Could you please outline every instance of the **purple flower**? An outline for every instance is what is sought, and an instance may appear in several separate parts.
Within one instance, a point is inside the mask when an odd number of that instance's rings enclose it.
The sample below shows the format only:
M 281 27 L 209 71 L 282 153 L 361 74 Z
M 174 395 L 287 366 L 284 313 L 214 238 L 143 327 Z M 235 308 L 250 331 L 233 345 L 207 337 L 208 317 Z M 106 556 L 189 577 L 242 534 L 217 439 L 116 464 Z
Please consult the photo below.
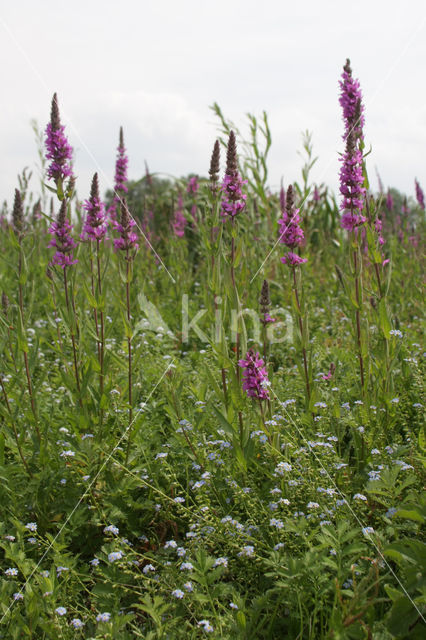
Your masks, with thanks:
M 300 221 L 299 210 L 294 207 L 294 191 L 291 184 L 288 188 L 286 198 L 286 207 L 282 218 L 278 221 L 280 234 L 279 242 L 286 245 L 288 248 L 293 249 L 302 245 L 304 241 L 304 233 L 300 225 Z M 307 262 L 307 259 L 302 259 L 293 252 L 290 252 L 280 260 L 285 264 L 295 265 Z
M 198 182 L 198 178 L 199 177 L 195 176 L 189 179 L 187 187 L 187 193 L 191 193 L 196 194 L 198 190 L 199 187 Z
M 263 361 L 258 352 L 256 354 L 251 348 L 247 353 L 245 359 L 239 360 L 238 365 L 244 369 L 243 374 L 243 389 L 249 397 L 253 397 L 263 399 L 269 398 L 269 394 L 267 388 L 269 384 L 268 375 Z
M 119 144 L 117 148 L 117 156 L 115 168 L 115 176 L 114 197 L 113 202 L 108 211 L 111 220 L 116 220 L 117 216 L 117 210 L 123 199 L 128 192 L 127 181 L 127 175 L 128 159 L 124 143 L 123 128 L 120 126 L 119 140 Z
M 229 137 L 227 151 L 227 164 L 224 179 L 221 188 L 222 195 L 221 212 L 223 219 L 228 217 L 232 219 L 240 213 L 245 208 L 247 195 L 242 193 L 242 186 L 248 182 L 243 181 L 238 171 L 237 155 L 235 133 L 231 131 Z
M 226 217 L 233 218 L 240 213 L 245 207 L 247 195 L 243 194 L 241 187 L 248 182 L 247 181 L 243 181 L 238 172 L 233 175 L 226 174 L 222 183 L 221 190 L 223 194 L 221 206 L 221 214 L 225 220 Z
M 183 199 L 181 193 L 179 193 L 178 198 L 177 208 L 174 214 L 174 220 L 172 224 L 173 230 L 175 235 L 179 237 L 183 237 L 185 229 L 187 222 L 185 217 L 183 213 Z
M 288 265 L 293 266 L 299 265 L 307 262 L 307 259 L 302 258 L 296 254 L 291 252 L 290 252 L 281 258 L 281 262 Z
M 417 179 L 415 179 L 415 186 L 417 202 L 422 209 L 425 210 L 425 206 L 424 193 Z
M 377 234 L 379 244 L 381 245 L 385 244 L 385 241 L 382 235 L 382 230 L 383 224 L 381 219 L 377 217 L 374 223 L 375 230 Z
M 138 238 L 137 234 L 130 230 L 137 224 L 131 217 L 127 206 L 127 202 L 124 198 L 121 203 L 121 223 L 113 221 L 114 228 L 120 233 L 120 238 L 113 240 L 114 246 L 116 250 L 123 250 L 138 249 L 139 246 L 137 242 Z
M 364 186 L 364 178 L 362 170 L 362 153 L 356 146 L 356 140 L 354 132 L 352 131 L 347 135 L 346 146 L 346 151 L 342 159 L 342 166 L 340 172 L 340 192 L 343 197 L 341 207 L 344 212 L 341 219 L 341 227 L 349 231 L 352 231 L 365 222 L 366 218 L 359 213 L 363 208 L 366 190 Z
M 73 249 L 77 246 L 70 234 L 73 226 L 67 220 L 67 201 L 63 199 L 56 221 L 52 223 L 49 229 L 49 233 L 53 236 L 47 247 L 56 247 L 56 252 L 51 261 L 50 265 L 58 265 L 64 269 L 66 267 L 74 264 L 79 261 L 73 257 Z
M 105 236 L 108 224 L 107 224 L 104 205 L 99 196 L 99 191 L 98 174 L 95 173 L 92 181 L 90 198 L 84 202 L 83 207 L 87 211 L 87 216 L 83 228 L 83 232 L 80 237 L 83 240 L 97 241 L 102 240 Z
M 341 159 L 342 165 L 340 172 L 340 192 L 343 197 L 340 209 L 344 212 L 341 219 L 341 227 L 349 231 L 353 231 L 367 220 L 360 213 L 363 208 L 366 190 L 364 186 L 363 167 L 363 159 L 362 152 L 359 147 L 359 141 L 363 141 L 363 134 L 362 130 L 364 123 L 362 96 L 358 80 L 353 79 L 349 60 L 347 58 L 340 83 L 341 93 L 339 101 L 342 107 L 345 130 L 346 148 L 345 153 Z
M 362 104 L 362 96 L 359 81 L 353 78 L 349 59 L 347 59 L 343 69 L 342 78 L 339 84 L 341 91 L 339 102 L 343 110 L 343 116 L 345 124 L 345 131 L 344 140 L 352 130 L 356 137 L 363 139 L 363 135 L 362 131 L 364 124 L 364 118 L 363 114 L 364 108 Z
M 389 189 L 388 190 L 386 198 L 386 207 L 390 213 L 391 210 L 392 211 L 394 204 L 393 198 Z
M 72 147 L 70 146 L 64 133 L 65 126 L 61 125 L 57 98 L 57 94 L 55 93 L 52 100 L 51 111 L 51 120 L 46 129 L 46 145 L 47 149 L 46 158 L 51 161 L 47 171 L 48 178 L 53 178 L 56 184 L 63 181 L 67 177 L 73 177 L 72 167 L 71 163 L 72 157 Z

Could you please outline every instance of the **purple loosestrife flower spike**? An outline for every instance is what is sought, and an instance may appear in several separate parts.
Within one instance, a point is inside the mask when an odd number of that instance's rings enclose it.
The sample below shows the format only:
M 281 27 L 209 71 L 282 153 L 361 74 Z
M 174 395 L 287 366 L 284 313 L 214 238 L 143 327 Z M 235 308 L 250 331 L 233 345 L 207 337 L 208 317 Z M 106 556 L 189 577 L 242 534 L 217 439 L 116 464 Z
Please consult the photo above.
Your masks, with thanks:
M 118 153 L 116 164 L 115 183 L 115 190 L 121 192 L 126 193 L 128 192 L 127 181 L 127 175 L 128 159 L 125 148 L 124 141 L 123 129 L 124 128 L 120 127 L 119 141 L 119 145 L 117 149 Z
M 172 224 L 173 230 L 175 235 L 179 237 L 183 237 L 184 235 L 185 229 L 187 222 L 185 217 L 183 213 L 183 200 L 182 195 L 180 192 L 178 195 L 178 201 L 174 216 L 174 220 Z
M 124 142 L 123 128 L 120 126 L 119 139 L 119 144 L 117 148 L 117 156 L 115 168 L 115 176 L 114 195 L 113 202 L 108 212 L 112 221 L 117 220 L 117 214 L 120 206 L 125 196 L 128 192 L 127 181 L 128 180 L 127 175 L 128 159 Z
M 222 183 L 221 190 L 223 194 L 221 206 L 221 214 L 224 220 L 227 217 L 232 219 L 240 213 L 245 208 L 247 195 L 242 193 L 242 186 L 248 182 L 243 181 L 238 171 L 238 166 L 235 133 L 231 130 L 229 137 L 227 151 L 227 162 L 225 175 Z
M 72 148 L 69 144 L 67 139 L 64 133 L 65 127 L 61 125 L 57 98 L 57 94 L 55 93 L 52 100 L 51 111 L 51 119 L 46 129 L 46 145 L 47 149 L 46 158 L 51 161 L 47 171 L 48 178 L 54 179 L 55 183 L 61 182 L 68 177 L 73 177 L 72 167 L 71 163 L 72 157 Z
M 353 130 L 357 138 L 363 139 L 363 134 L 362 130 L 364 125 L 364 118 L 363 114 L 364 108 L 362 104 L 362 96 L 359 81 L 353 78 L 349 59 L 347 59 L 343 69 L 342 78 L 339 83 L 341 91 L 339 102 L 343 110 L 343 116 L 345 124 L 345 134 L 343 137 L 345 140 L 349 133 Z
M 198 176 L 194 176 L 189 179 L 187 186 L 187 193 L 191 193 L 196 194 L 198 191 L 199 186 L 198 183 Z
M 72 226 L 67 219 L 67 201 L 63 199 L 56 221 L 52 223 L 49 229 L 49 233 L 52 235 L 52 239 L 47 246 L 56 248 L 56 252 L 50 264 L 59 266 L 63 269 L 78 262 L 78 260 L 73 257 L 73 249 L 77 246 L 71 235 Z
M 388 188 L 386 199 L 386 207 L 390 213 L 393 209 L 394 203 L 393 198 L 389 189 Z
M 220 145 L 218 140 L 216 140 L 214 146 L 211 158 L 209 173 L 212 185 L 212 189 L 216 184 L 218 179 L 218 175 L 220 168 Z
M 131 217 L 127 205 L 126 199 L 124 197 L 121 203 L 121 222 L 113 221 L 113 226 L 120 234 L 120 238 L 113 240 L 114 246 L 116 250 L 125 250 L 138 249 L 139 246 L 137 242 L 138 238 L 137 234 L 131 229 L 137 224 Z
M 100 198 L 99 189 L 98 174 L 95 173 L 92 180 L 90 198 L 84 202 L 83 207 L 87 213 L 86 219 L 83 227 L 83 231 L 80 239 L 93 241 L 102 240 L 105 236 L 108 224 L 107 224 L 104 205 Z
M 24 213 L 21 192 L 17 189 L 15 189 L 15 193 L 14 202 L 12 213 L 12 222 L 13 228 L 20 239 L 23 233 L 23 229 Z
M 425 209 L 425 204 L 424 193 L 417 179 L 415 179 L 416 198 L 419 205 L 424 211 Z
M 285 210 L 282 217 L 278 222 L 280 230 L 280 236 L 279 240 L 281 244 L 285 244 L 290 249 L 294 249 L 301 246 L 304 241 L 304 233 L 300 225 L 299 209 L 296 209 L 294 205 L 294 191 L 292 185 L 289 185 L 287 192 Z M 291 251 L 280 260 L 285 264 L 293 265 L 306 263 L 308 259 L 303 259 Z
M 259 300 L 261 313 L 261 321 L 264 326 L 274 322 L 276 320 L 269 315 L 271 301 L 270 300 L 269 284 L 267 280 L 264 279 Z
M 251 348 L 247 353 L 245 359 L 239 360 L 238 364 L 243 370 L 243 389 L 247 394 L 250 397 L 261 399 L 265 399 L 269 398 L 269 393 L 267 388 L 269 385 L 268 375 L 263 361 L 258 352 L 255 353 Z
M 344 212 L 341 219 L 341 227 L 349 231 L 354 231 L 357 227 L 365 222 L 366 218 L 359 213 L 363 209 L 366 190 L 364 186 L 364 178 L 362 170 L 362 153 L 357 147 L 355 133 L 352 129 L 348 134 L 346 142 L 346 151 L 344 155 L 341 159 L 342 165 L 340 172 L 340 192 L 343 197 L 340 209 Z

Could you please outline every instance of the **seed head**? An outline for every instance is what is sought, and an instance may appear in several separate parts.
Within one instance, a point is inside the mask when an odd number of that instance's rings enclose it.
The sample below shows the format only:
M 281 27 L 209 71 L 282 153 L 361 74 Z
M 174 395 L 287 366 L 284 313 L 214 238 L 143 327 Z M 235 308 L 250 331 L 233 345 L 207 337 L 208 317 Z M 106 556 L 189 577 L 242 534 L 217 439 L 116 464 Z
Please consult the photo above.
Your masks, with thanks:
M 220 168 L 220 147 L 219 140 L 216 140 L 214 144 L 213 153 L 212 151 L 209 173 L 212 183 L 216 183 L 218 179 L 218 175 Z
M 269 284 L 267 280 L 264 280 L 263 283 L 259 300 L 261 312 L 264 314 L 268 313 L 270 308 L 270 303 L 271 303 L 270 299 Z
M 236 175 L 238 172 L 238 168 L 237 151 L 235 134 L 233 130 L 231 130 L 229 136 L 227 150 L 226 173 L 227 175 L 232 176 Z

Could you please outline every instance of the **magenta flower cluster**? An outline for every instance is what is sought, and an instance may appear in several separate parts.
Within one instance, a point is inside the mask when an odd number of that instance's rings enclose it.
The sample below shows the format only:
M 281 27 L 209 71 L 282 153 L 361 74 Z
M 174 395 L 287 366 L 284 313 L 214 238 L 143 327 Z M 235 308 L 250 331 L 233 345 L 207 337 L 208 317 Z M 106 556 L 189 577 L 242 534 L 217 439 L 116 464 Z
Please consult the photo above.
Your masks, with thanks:
M 247 195 L 242 193 L 242 186 L 247 184 L 247 179 L 243 181 L 239 173 L 236 172 L 232 174 L 225 174 L 224 179 L 221 186 L 221 190 L 223 194 L 221 205 L 221 214 L 224 220 L 227 216 L 232 219 L 245 209 Z
M 343 137 L 345 140 L 352 129 L 358 138 L 363 138 L 364 115 L 364 107 L 362 103 L 362 95 L 359 81 L 353 78 L 349 60 L 347 60 L 345 65 L 343 71 L 339 84 L 341 91 L 339 102 L 343 110 L 343 116 L 345 124 L 345 134 Z
M 120 144 L 117 149 L 118 153 L 116 162 L 115 181 L 115 192 L 123 192 L 123 194 L 128 192 L 127 182 L 127 178 L 128 158 L 126 154 L 126 150 L 124 144 Z
M 66 267 L 77 263 L 79 261 L 73 257 L 73 251 L 77 245 L 71 236 L 72 226 L 68 221 L 66 217 L 66 202 L 65 199 L 62 203 L 57 219 L 49 228 L 49 232 L 52 236 L 52 238 L 48 245 L 49 249 L 51 246 L 57 250 L 51 261 L 50 265 L 57 265 L 64 269 Z
M 179 193 L 177 207 L 174 214 L 174 220 L 172 226 L 174 233 L 177 237 L 183 237 L 184 235 L 185 229 L 187 222 L 183 212 L 183 199 L 181 193 Z
M 268 389 L 269 383 L 267 371 L 263 360 L 258 352 L 255 353 L 251 348 L 247 353 L 245 359 L 239 360 L 238 364 L 243 370 L 243 389 L 247 394 L 250 397 L 261 399 L 269 399 L 269 394 Z
M 279 227 L 279 242 L 286 245 L 289 249 L 293 250 L 303 244 L 304 240 L 304 232 L 300 225 L 300 220 L 299 209 L 294 208 L 294 194 L 292 185 L 290 185 L 287 192 L 286 201 L 286 206 L 282 218 L 278 221 Z M 285 256 L 281 258 L 281 262 L 293 266 L 308 262 L 304 259 L 293 251 L 289 251 Z
M 365 222 L 366 218 L 360 214 L 364 205 L 364 198 L 366 191 L 364 184 L 364 178 L 362 168 L 362 154 L 360 150 L 356 148 L 356 144 L 353 132 L 348 135 L 346 152 L 342 159 L 342 166 L 340 170 L 340 192 L 342 196 L 341 210 L 344 212 L 341 218 L 341 227 L 349 231 L 352 231 Z
M 137 233 L 131 229 L 136 226 L 136 222 L 130 215 L 128 210 L 126 201 L 122 200 L 122 205 L 121 222 L 113 221 L 114 229 L 120 233 L 120 237 L 113 240 L 114 248 L 117 250 L 123 250 L 128 251 L 133 249 L 136 250 L 139 246 L 137 242 L 138 238 Z
M 115 173 L 114 196 L 112 204 L 108 210 L 108 214 L 111 220 L 116 220 L 118 211 L 123 199 L 128 192 L 127 182 L 128 178 L 127 179 L 128 158 L 124 142 L 123 130 L 120 126 L 119 143 L 117 150 L 117 157 L 115 167 Z
M 191 193 L 196 194 L 198 191 L 199 186 L 198 181 L 198 176 L 194 176 L 189 179 L 187 186 L 187 193 Z
M 46 146 L 47 150 L 46 157 L 50 162 L 47 172 L 48 178 L 54 179 L 56 183 L 63 180 L 68 177 L 73 177 L 72 167 L 71 163 L 72 157 L 72 148 L 67 139 L 64 132 L 65 128 L 60 122 L 59 110 L 58 106 L 56 92 L 52 98 L 51 119 L 46 128 Z
M 87 213 L 86 219 L 83 226 L 83 231 L 81 235 L 81 240 L 100 241 L 105 237 L 108 225 L 106 217 L 104 204 L 99 196 L 98 178 L 96 173 L 92 182 L 92 186 L 90 198 L 84 202 L 83 207 Z
M 361 214 L 364 204 L 364 199 L 366 191 L 364 185 L 362 152 L 359 147 L 359 143 L 363 138 L 362 128 L 364 123 L 362 97 L 358 80 L 353 79 L 349 59 L 345 65 L 340 83 L 341 93 L 339 101 L 342 107 L 345 129 L 346 151 L 341 159 L 342 165 L 340 172 L 340 192 L 343 197 L 340 208 L 343 212 L 341 223 L 341 227 L 351 232 L 367 220 Z
M 425 209 L 425 204 L 424 193 L 417 179 L 415 179 L 415 184 L 416 198 L 419 205 L 424 211 Z

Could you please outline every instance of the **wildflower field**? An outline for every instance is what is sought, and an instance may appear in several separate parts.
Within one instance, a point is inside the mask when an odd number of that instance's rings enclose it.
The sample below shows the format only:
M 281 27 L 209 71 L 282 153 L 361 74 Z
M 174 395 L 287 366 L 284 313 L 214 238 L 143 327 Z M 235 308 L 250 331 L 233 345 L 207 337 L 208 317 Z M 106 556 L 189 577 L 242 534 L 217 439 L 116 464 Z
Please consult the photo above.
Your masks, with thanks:
M 80 194 L 72 150 L 56 93 L 46 109 L 46 126 L 37 130 L 41 182 L 24 169 L 1 210 L 0 507 L 0 639 L 196 639 L 375 639 L 425 638 L 426 595 L 424 526 L 426 503 L 423 491 L 426 456 L 422 389 L 422 248 L 425 205 L 420 176 L 413 176 L 413 193 L 406 196 L 377 182 L 363 130 L 365 116 L 360 86 L 346 60 L 336 94 L 342 108 L 340 193 L 334 196 L 325 184 L 311 184 L 310 175 L 315 160 L 310 133 L 303 134 L 303 161 L 277 194 L 268 187 L 268 155 L 272 142 L 266 113 L 248 116 L 249 135 L 245 138 L 215 104 L 219 138 L 206 141 L 206 175 L 167 179 L 149 172 L 138 181 L 129 181 L 125 128 L 111 134 L 111 167 L 118 136 L 114 190 L 96 172 L 90 194 Z

